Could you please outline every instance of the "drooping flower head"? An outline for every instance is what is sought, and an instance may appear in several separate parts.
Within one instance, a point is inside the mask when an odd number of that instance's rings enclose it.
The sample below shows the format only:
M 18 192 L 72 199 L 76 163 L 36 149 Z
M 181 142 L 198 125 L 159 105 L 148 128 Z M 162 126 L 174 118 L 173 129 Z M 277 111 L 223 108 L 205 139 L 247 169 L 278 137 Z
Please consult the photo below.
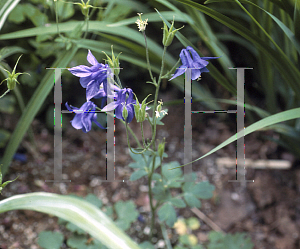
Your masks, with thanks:
M 132 105 L 136 104 L 136 100 L 133 99 L 133 93 L 132 89 L 128 88 L 124 88 L 119 91 L 117 97 L 117 101 L 112 102 L 110 103 L 101 110 L 105 112 L 115 110 L 115 112 L 116 118 L 121 119 L 125 121 L 124 117 L 123 116 L 123 110 L 125 107 L 127 111 L 127 115 L 126 122 L 129 123 L 131 122 L 134 116 L 134 106 Z
M 91 52 L 90 49 L 87 56 L 87 61 L 93 66 L 89 67 L 84 65 L 80 65 L 69 69 L 70 72 L 74 75 L 78 77 L 80 77 L 80 83 L 83 88 L 86 88 L 86 95 L 87 101 L 88 101 L 101 93 L 100 85 L 103 84 L 104 91 L 106 94 L 107 90 L 107 71 L 109 67 L 108 64 L 103 64 L 98 62 Z
M 76 113 L 76 114 L 72 121 L 71 122 L 72 126 L 76 129 L 81 129 L 86 133 L 90 131 L 92 126 L 92 122 L 93 122 L 99 127 L 102 129 L 105 129 L 101 124 L 97 122 L 97 119 L 96 106 L 93 102 L 89 101 L 85 102 L 80 108 L 69 106 L 68 103 L 65 104 L 67 109 Z
M 192 47 L 188 46 L 186 49 L 182 49 L 180 53 L 180 57 L 182 64 L 175 72 L 173 76 L 170 80 L 171 80 L 181 75 L 185 72 L 187 68 L 191 68 L 191 75 L 192 73 L 191 79 L 194 80 L 198 79 L 201 75 L 201 73 L 205 72 L 209 72 L 209 70 L 205 67 L 210 63 L 205 60 L 216 59 L 221 57 L 203 57 L 201 58 L 198 54 Z M 192 56 L 194 58 L 191 58 L 191 54 Z

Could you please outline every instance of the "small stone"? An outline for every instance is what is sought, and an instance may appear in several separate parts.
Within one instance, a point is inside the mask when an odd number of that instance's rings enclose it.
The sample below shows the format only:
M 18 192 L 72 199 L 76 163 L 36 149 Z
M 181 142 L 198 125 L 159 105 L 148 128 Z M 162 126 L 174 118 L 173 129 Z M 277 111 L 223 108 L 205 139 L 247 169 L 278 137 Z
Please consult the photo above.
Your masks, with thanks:
M 78 177 L 82 174 L 77 170 L 73 173 L 74 177 Z
M 159 240 L 157 244 L 155 245 L 159 248 L 164 248 L 165 246 L 165 244 L 164 240 Z
M 145 227 L 143 232 L 145 233 L 143 234 L 149 235 L 150 233 L 150 227 L 146 226 L 148 227 Z

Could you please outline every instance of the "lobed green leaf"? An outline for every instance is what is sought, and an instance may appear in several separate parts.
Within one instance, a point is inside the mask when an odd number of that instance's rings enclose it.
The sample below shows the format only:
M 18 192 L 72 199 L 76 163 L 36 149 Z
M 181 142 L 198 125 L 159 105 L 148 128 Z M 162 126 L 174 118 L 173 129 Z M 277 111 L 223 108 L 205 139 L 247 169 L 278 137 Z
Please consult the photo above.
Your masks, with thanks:
M 169 227 L 173 227 L 177 219 L 177 218 L 175 210 L 171 204 L 167 203 L 165 203 L 159 210 L 158 212 L 158 216 L 161 221 L 165 221 L 166 223 Z
M 148 175 L 148 171 L 147 173 L 144 169 L 140 169 L 138 170 L 133 172 L 130 177 L 130 181 L 135 181 L 143 177 L 144 176 Z
M 43 231 L 39 233 L 38 238 L 38 243 L 42 248 L 47 249 L 60 249 L 64 239 L 64 237 L 62 233 L 55 231 L 57 232 L 47 231 Z

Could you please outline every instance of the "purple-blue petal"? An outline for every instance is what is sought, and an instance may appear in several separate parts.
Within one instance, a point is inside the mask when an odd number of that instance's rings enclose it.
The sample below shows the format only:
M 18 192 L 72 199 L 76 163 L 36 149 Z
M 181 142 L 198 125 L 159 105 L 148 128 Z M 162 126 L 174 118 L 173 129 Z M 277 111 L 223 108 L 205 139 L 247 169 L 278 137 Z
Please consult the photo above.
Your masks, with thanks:
M 126 103 L 126 104 L 133 103 L 134 99 L 133 101 L 133 91 L 130 89 L 127 90 L 127 91 L 129 95 L 127 100 Z
M 105 92 L 103 88 L 100 87 L 99 91 L 98 92 L 93 98 L 97 99 L 107 97 Z
M 68 102 L 65 103 L 66 108 L 70 111 L 78 110 L 78 108 L 71 105 L 69 107 Z
M 88 50 L 89 51 L 87 57 L 87 61 L 92 65 L 97 65 L 98 63 L 98 62 L 91 52 L 92 51 Z
M 200 71 L 201 73 L 205 72 L 209 72 L 209 70 L 205 67 L 203 68 L 201 68 Z
M 114 101 L 110 103 L 104 107 L 101 111 L 106 112 L 114 110 L 117 106 L 117 105 L 116 101 Z
M 102 129 L 107 129 L 103 127 L 97 120 L 97 114 L 95 114 L 93 120 L 92 120 L 98 127 Z
M 86 95 L 87 101 L 88 101 L 98 94 L 100 91 L 100 85 L 99 83 L 95 81 L 91 81 L 87 86 L 86 91 Z
M 72 126 L 76 129 L 82 129 L 83 126 L 81 116 L 83 115 L 80 113 L 76 114 L 75 116 L 71 122 Z
M 131 122 L 134 116 L 134 107 L 131 103 L 130 105 L 125 106 L 127 107 L 128 115 L 126 122 L 129 123 Z
M 191 72 L 191 79 L 194 80 L 198 79 L 199 78 L 201 74 L 200 69 L 192 69 Z
M 86 88 L 89 83 L 93 81 L 93 79 L 89 76 L 87 77 L 81 77 L 80 79 L 80 83 L 83 88 Z
M 204 60 L 199 59 L 201 60 L 194 62 L 193 63 L 193 67 L 191 68 L 195 68 L 200 69 L 205 67 L 210 63 Z
M 78 77 L 86 77 L 91 75 L 92 73 L 89 67 L 82 65 L 78 65 L 80 66 L 73 67 L 69 69 L 68 70 L 74 75 Z
M 194 67 L 192 57 L 191 59 L 190 53 L 186 50 L 183 51 L 186 58 L 186 62 L 187 64 L 182 63 L 184 64 L 182 65 L 185 65 L 189 68 L 193 68 Z
M 216 59 L 221 58 L 221 56 L 219 57 L 203 57 L 200 59 L 205 60 Z
M 124 121 L 122 113 L 123 111 L 123 107 L 125 107 L 121 104 L 118 104 L 115 109 L 115 114 L 117 119 L 123 119 Z
M 91 119 L 89 115 L 84 115 L 83 113 L 82 118 L 82 123 L 83 125 L 82 129 L 85 133 L 90 131 L 91 129 L 92 123 Z
M 194 62 L 201 61 L 201 59 L 197 52 L 190 46 L 189 45 L 186 49 L 191 52 L 192 56 L 193 56 L 193 60 Z
M 183 74 L 184 73 L 185 73 L 187 67 L 183 65 L 181 66 L 177 69 L 173 75 L 173 76 L 169 81 Z
M 186 49 L 182 49 L 179 56 L 183 65 L 186 66 L 188 66 L 188 62 L 186 57 L 185 54 Z

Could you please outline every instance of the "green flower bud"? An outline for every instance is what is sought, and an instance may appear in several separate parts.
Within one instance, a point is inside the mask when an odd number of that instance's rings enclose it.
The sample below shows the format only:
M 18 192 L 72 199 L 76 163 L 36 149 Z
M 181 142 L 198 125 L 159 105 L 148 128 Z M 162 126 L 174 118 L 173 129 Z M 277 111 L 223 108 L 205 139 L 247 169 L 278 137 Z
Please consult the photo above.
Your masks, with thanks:
M 157 102 L 160 104 L 157 106 L 157 112 L 160 113 L 162 108 L 163 103 L 162 100 Z
M 146 118 L 146 114 L 147 104 L 149 104 L 151 101 L 147 103 L 146 103 L 147 98 L 152 94 L 150 94 L 143 100 L 141 105 L 139 105 L 140 109 L 139 107 L 139 120 L 136 122 L 143 122 Z
M 172 42 L 175 35 L 177 31 L 183 28 L 184 26 L 178 29 L 174 29 L 173 31 L 174 24 L 174 20 L 173 19 L 171 26 L 169 30 L 168 29 L 168 28 L 165 22 L 164 21 L 163 36 L 163 40 L 162 42 L 164 46 L 169 46 Z
M 142 102 L 142 104 L 139 103 L 138 99 L 135 94 L 136 102 L 135 106 L 134 104 L 135 115 L 137 122 L 143 122 L 145 120 L 146 116 L 146 112 L 147 104 L 149 104 L 151 101 L 147 103 L 146 102 L 147 98 L 152 94 L 149 94 Z
M 81 9 L 82 14 L 86 17 L 88 18 L 89 16 L 89 8 L 100 9 L 104 9 L 101 7 L 95 7 L 91 5 L 89 5 L 90 0 L 88 0 L 86 3 L 82 0 L 81 1 L 81 3 L 73 3 L 71 4 L 79 5 Z M 67 2 L 70 3 L 72 2 Z
M 2 69 L 7 72 L 8 76 L 8 77 L 1 82 L 0 85 L 5 81 L 7 81 L 7 86 L 8 90 L 13 90 L 15 88 L 16 84 L 16 83 L 20 84 L 17 79 L 19 75 L 24 74 L 26 74 L 31 75 L 27 73 L 15 73 L 18 62 L 20 59 L 22 55 L 18 58 L 18 59 L 16 63 L 12 72 L 11 73 L 7 70 L 3 68 Z
M 102 51 L 106 56 L 107 58 L 106 62 L 113 71 L 114 76 L 115 75 L 119 75 L 120 71 L 119 64 L 119 57 L 121 53 L 120 52 L 116 58 L 114 55 L 113 50 L 113 46 L 111 46 L 112 54 L 112 58 L 109 57 L 106 53 Z
M 161 158 L 163 156 L 165 148 L 165 137 L 162 142 L 158 145 L 158 154 Z
M 124 106 L 123 108 L 122 115 L 126 123 L 126 121 L 128 116 L 128 112 L 126 107 Z
M 90 0 L 87 1 L 86 3 L 82 0 L 81 1 L 81 3 L 73 3 L 79 5 L 81 9 L 82 14 L 86 17 L 88 17 L 89 12 L 89 8 L 94 6 L 90 5 L 89 4 Z

